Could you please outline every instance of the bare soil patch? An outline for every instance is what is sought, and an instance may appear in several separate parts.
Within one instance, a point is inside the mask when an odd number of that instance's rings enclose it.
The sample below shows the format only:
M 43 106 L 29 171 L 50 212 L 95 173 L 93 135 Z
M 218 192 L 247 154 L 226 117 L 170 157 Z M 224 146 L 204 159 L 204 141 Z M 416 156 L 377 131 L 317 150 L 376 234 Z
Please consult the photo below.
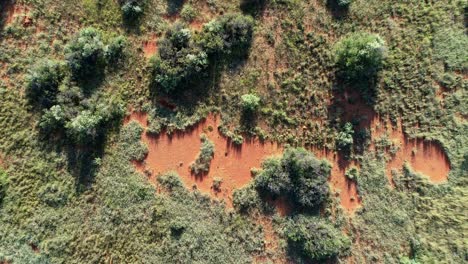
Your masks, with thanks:
M 158 49 L 157 40 L 158 40 L 157 36 L 153 36 L 148 40 L 143 41 L 143 52 L 145 57 L 148 58 L 149 58 L 156 54 L 156 53 Z

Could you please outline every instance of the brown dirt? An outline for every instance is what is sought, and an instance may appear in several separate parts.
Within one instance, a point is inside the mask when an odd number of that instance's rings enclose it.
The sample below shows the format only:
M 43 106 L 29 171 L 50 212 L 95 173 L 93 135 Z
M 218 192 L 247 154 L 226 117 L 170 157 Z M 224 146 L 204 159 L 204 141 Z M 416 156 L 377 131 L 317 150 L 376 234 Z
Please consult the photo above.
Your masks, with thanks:
M 392 177 L 392 170 L 401 170 L 406 161 L 412 167 L 414 171 L 421 173 L 429 178 L 432 183 L 442 183 L 447 181 L 450 170 L 450 163 L 442 147 L 436 142 L 430 141 L 426 141 L 422 139 L 410 139 L 404 134 L 401 123 L 399 121 L 395 129 L 386 129 L 389 125 L 381 122 L 378 118 L 375 118 L 372 123 L 373 130 L 372 135 L 374 139 L 386 134 L 393 144 L 399 147 L 398 151 L 392 156 L 387 164 L 386 173 L 391 184 L 393 184 Z
M 190 29 L 191 29 L 195 31 L 201 31 L 203 27 L 204 23 L 204 22 L 199 20 L 196 20 L 192 21 L 189 25 Z
M 13 4 L 13 3 L 9 1 L 8 0 L 4 9 L 6 13 L 6 25 L 8 25 L 14 22 L 17 17 L 21 17 L 21 22 L 25 28 L 31 25 L 32 25 L 32 18 L 28 15 L 29 9 L 27 6 L 19 4 Z
M 156 54 L 157 50 L 158 50 L 157 41 L 158 40 L 157 36 L 152 36 L 149 40 L 143 41 L 143 52 L 145 57 L 148 58 L 149 58 Z

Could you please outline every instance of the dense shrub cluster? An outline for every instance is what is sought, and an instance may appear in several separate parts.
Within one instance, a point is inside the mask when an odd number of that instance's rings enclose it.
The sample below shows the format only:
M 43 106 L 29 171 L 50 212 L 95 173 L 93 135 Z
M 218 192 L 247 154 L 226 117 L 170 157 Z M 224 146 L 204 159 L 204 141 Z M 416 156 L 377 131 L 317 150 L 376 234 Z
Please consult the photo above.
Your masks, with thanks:
M 180 86 L 185 85 L 192 81 L 195 77 L 199 78 L 205 75 L 210 62 L 209 58 L 216 54 L 229 54 L 236 51 L 244 51 L 250 44 L 252 38 L 253 28 L 253 21 L 250 17 L 239 15 L 228 15 L 212 21 L 205 25 L 200 35 L 194 36 L 190 29 L 188 29 L 186 25 L 178 23 L 167 31 L 164 38 L 159 43 L 159 50 L 158 55 L 152 59 L 154 83 L 165 91 L 169 92 Z
M 377 35 L 373 34 L 358 32 L 359 33 L 354 33 L 347 36 L 337 43 L 335 47 L 336 63 L 340 71 L 340 75 L 347 80 L 356 81 L 364 81 L 369 78 L 373 78 L 377 72 L 381 69 L 385 55 L 385 44 L 382 38 Z
M 207 136 L 203 133 L 200 138 L 201 142 L 200 152 L 197 158 L 194 162 L 190 167 L 192 173 L 197 174 L 195 175 L 206 173 L 209 171 L 210 164 L 212 159 L 214 155 L 215 147 L 213 142 L 209 140 Z
M 97 139 L 105 126 L 115 118 L 122 115 L 124 110 L 120 104 L 114 101 L 104 102 L 94 94 L 89 85 L 83 83 L 91 79 L 100 78 L 105 66 L 109 63 L 114 63 L 122 57 L 126 41 L 124 37 L 120 36 L 110 39 L 107 46 L 102 40 L 102 34 L 99 30 L 89 27 L 80 31 L 65 48 L 66 63 L 48 60 L 42 61 L 32 68 L 27 79 L 26 94 L 30 102 L 45 108 L 39 126 L 48 134 L 53 131 L 63 131 L 73 142 L 81 144 L 92 142 Z
M 120 0 L 120 3 L 123 16 L 126 21 L 137 20 L 140 18 L 144 11 L 145 0 Z
M 338 150 L 340 150 L 349 151 L 351 147 L 353 144 L 353 140 L 354 130 L 352 124 L 348 121 L 342 128 L 340 132 L 338 134 L 336 138 L 336 146 Z
M 283 195 L 290 197 L 293 203 L 301 207 L 313 209 L 320 205 L 328 195 L 329 189 L 327 181 L 329 176 L 331 167 L 327 162 L 316 159 L 314 155 L 302 148 L 290 148 L 286 150 L 281 158 L 276 157 L 267 159 L 262 165 L 263 170 L 255 178 L 255 187 L 262 193 L 276 197 Z
M 312 260 L 314 262 L 327 260 L 347 253 L 351 246 L 351 242 L 349 238 L 343 234 L 340 230 L 332 226 L 332 224 L 325 220 L 315 217 L 308 217 L 300 215 L 290 220 L 285 229 L 285 234 L 291 251 L 306 259 Z

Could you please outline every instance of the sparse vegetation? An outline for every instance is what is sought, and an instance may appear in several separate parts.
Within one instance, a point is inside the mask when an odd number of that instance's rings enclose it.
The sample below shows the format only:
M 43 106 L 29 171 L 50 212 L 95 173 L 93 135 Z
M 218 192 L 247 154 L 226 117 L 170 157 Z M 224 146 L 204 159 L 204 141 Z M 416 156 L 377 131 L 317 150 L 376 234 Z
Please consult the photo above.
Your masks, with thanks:
M 214 155 L 214 146 L 213 142 L 209 140 L 207 136 L 203 133 L 200 138 L 201 142 L 200 152 L 198 156 L 194 162 L 190 167 L 192 173 L 197 174 L 195 175 L 206 173 L 209 171 L 211 161 Z

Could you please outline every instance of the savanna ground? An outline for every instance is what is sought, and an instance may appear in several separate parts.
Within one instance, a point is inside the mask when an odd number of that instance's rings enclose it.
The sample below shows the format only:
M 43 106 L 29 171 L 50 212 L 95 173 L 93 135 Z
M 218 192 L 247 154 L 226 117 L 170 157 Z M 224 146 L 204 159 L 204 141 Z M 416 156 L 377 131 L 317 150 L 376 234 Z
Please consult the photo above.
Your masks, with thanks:
M 321 261 L 341 263 L 464 263 L 468 257 L 466 238 L 467 226 L 468 127 L 466 26 L 468 5 L 466 0 L 421 1 L 353 0 L 347 8 L 340 8 L 334 0 L 195 1 L 145 0 L 140 18 L 129 20 L 123 16 L 120 0 L 0 0 L 0 263 L 261 263 L 310 262 L 288 239 L 290 227 L 306 221 L 325 221 L 349 239 L 350 245 Z M 44 59 L 65 60 L 68 45 L 82 29 L 91 26 L 102 32 L 103 42 L 122 34 L 127 39 L 122 58 L 110 64 L 89 82 L 78 84 L 86 92 L 80 106 L 88 109 L 118 105 L 125 112 L 108 122 L 93 144 L 77 144 L 59 132 L 45 133 L 40 129 L 43 111 L 27 101 L 26 87 L 32 67 Z M 188 88 L 169 93 L 155 89 L 151 57 L 158 54 L 159 42 L 173 25 L 184 20 L 194 37 L 201 32 L 205 23 L 228 14 L 252 15 L 254 23 L 252 44 L 240 54 L 217 59 Z M 287 146 L 305 148 L 331 164 L 330 191 L 319 207 L 312 210 L 291 206 L 287 198 L 259 197 L 252 188 L 251 164 L 257 164 L 252 176 L 261 174 L 261 160 L 272 154 L 280 155 Z M 363 90 L 338 78 L 334 60 L 334 45 L 352 32 L 377 33 L 385 42 L 386 59 L 376 78 L 363 83 L 371 88 Z M 201 133 L 215 144 L 209 172 L 193 175 L 189 167 L 199 154 Z M 241 106 L 243 94 L 256 94 L 260 99 L 259 107 L 254 115 L 247 115 Z M 239 188 L 246 189 L 249 211 L 232 205 L 232 193 Z M 347 122 L 352 125 L 352 145 L 345 150 L 337 147 Z M 163 170 L 177 171 L 181 178 Z M 128 114 L 140 123 L 129 122 Z

